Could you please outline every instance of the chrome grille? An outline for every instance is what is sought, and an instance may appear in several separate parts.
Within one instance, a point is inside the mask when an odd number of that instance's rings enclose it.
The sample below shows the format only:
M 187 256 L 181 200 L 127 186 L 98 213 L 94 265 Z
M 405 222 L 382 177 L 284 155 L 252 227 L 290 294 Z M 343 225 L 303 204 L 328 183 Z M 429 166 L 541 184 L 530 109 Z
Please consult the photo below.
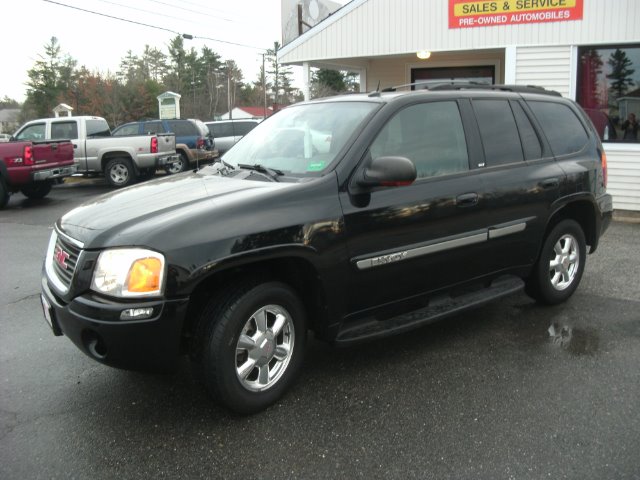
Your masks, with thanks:
M 58 289 L 63 293 L 68 292 L 73 279 L 82 250 L 82 244 L 59 232 L 55 231 L 52 235 L 47 257 L 46 266 L 47 273 L 49 278 Z

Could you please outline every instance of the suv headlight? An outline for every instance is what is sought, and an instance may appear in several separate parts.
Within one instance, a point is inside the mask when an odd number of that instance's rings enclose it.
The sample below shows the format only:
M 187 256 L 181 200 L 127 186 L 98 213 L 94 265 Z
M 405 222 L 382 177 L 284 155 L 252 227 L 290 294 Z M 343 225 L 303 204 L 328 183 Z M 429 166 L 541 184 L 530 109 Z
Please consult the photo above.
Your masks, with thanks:
M 118 297 L 137 297 L 162 295 L 164 284 L 165 259 L 163 255 L 151 250 L 137 248 L 108 249 L 100 253 L 93 275 L 91 288 L 97 292 Z

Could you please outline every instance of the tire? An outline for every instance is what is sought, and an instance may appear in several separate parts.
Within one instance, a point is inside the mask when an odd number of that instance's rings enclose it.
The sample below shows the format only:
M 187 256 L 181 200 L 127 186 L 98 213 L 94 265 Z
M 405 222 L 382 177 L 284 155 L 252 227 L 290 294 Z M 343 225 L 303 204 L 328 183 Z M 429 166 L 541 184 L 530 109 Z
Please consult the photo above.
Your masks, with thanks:
M 180 151 L 179 156 L 180 160 L 172 164 L 165 167 L 165 171 L 169 174 L 174 174 L 189 170 L 189 159 L 186 153 Z
M 25 196 L 31 199 L 40 199 L 45 197 L 51 191 L 52 187 L 52 183 L 45 181 L 35 182 L 24 186 L 20 190 Z
M 575 292 L 580 282 L 584 269 L 586 257 L 586 243 L 584 233 L 580 225 L 575 220 L 563 220 L 554 227 L 545 239 L 539 258 L 527 282 L 527 293 L 541 303 L 552 305 L 564 302 Z
M 9 200 L 10 194 L 10 193 L 5 183 L 4 179 L 0 176 L 0 210 L 4 208 L 7 204 Z
M 131 162 L 128 158 L 113 158 L 107 162 L 104 173 L 107 181 L 111 186 L 118 188 L 129 186 L 136 182 L 136 173 Z
M 216 297 L 210 299 L 200 315 L 196 329 L 196 348 L 192 355 L 192 361 L 205 385 L 214 398 L 229 409 L 242 414 L 251 414 L 262 410 L 277 401 L 294 381 L 298 374 L 303 360 L 306 338 L 306 325 L 305 310 L 298 296 L 288 285 L 278 282 L 246 283 L 233 286 Z

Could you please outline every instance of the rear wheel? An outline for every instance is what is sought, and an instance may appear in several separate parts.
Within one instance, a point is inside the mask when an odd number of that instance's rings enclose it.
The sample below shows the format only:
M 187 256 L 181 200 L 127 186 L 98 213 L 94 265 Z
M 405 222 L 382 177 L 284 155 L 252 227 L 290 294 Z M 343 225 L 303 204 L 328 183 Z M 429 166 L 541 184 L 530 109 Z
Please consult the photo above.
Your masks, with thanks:
M 288 285 L 278 282 L 267 282 L 252 286 L 248 284 L 239 285 L 210 300 L 200 317 L 196 332 L 198 345 L 193 355 L 193 359 L 210 393 L 226 407 L 239 413 L 248 414 L 262 410 L 276 401 L 294 381 L 301 367 L 306 341 L 306 324 L 304 308 L 296 293 Z
M 52 188 L 52 184 L 47 181 L 39 181 L 41 182 L 36 182 L 23 186 L 20 191 L 27 197 L 33 199 L 39 199 L 43 198 L 50 192 Z
M 171 164 L 166 166 L 165 169 L 168 174 L 174 174 L 179 173 L 185 171 L 189 169 L 189 160 L 187 154 L 181 151 L 178 156 L 180 158 Z
M 558 304 L 568 299 L 576 290 L 583 274 L 586 257 L 586 243 L 584 233 L 580 225 L 573 220 L 563 220 L 554 227 L 546 238 L 539 258 L 530 277 L 527 282 L 527 292 L 534 298 L 542 303 L 549 304 Z
M 105 167 L 105 177 L 107 181 L 111 186 L 119 188 L 131 185 L 136 182 L 136 173 L 131 162 L 128 158 L 113 158 L 108 161 Z

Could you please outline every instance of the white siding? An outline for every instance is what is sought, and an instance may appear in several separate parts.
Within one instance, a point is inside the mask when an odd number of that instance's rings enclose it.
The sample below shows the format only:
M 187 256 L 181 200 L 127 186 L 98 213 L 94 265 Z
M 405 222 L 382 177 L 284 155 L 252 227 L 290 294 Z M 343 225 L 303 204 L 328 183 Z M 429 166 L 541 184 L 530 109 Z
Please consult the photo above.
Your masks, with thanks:
M 516 84 L 525 85 L 535 85 L 560 92 L 564 97 L 570 97 L 571 71 L 571 46 L 545 46 L 543 47 L 517 47 L 516 52 Z
M 307 33 L 284 47 L 280 57 L 283 62 L 298 63 L 304 61 L 347 58 L 356 58 L 413 53 L 419 50 L 444 51 L 502 48 L 507 45 L 530 46 L 637 42 L 640 13 L 640 0 L 584 0 L 583 20 L 573 21 L 485 27 L 448 29 L 448 0 L 354 0 Z
M 608 168 L 608 185 L 607 190 L 613 197 L 614 210 L 627 210 L 640 211 L 640 145 L 626 146 L 619 144 L 605 145 L 605 151 L 607 152 Z

